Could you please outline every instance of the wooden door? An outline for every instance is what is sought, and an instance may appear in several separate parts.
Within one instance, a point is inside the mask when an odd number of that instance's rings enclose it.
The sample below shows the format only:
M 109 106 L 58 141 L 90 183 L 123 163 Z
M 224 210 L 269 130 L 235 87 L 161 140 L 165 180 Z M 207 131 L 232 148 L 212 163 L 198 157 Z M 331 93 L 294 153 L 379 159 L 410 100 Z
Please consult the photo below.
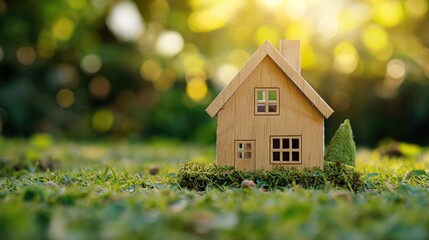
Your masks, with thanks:
M 251 171 L 255 170 L 256 160 L 255 156 L 256 152 L 256 145 L 255 140 L 238 140 L 234 141 L 234 156 L 235 167 L 236 169 L 245 170 L 251 170 Z

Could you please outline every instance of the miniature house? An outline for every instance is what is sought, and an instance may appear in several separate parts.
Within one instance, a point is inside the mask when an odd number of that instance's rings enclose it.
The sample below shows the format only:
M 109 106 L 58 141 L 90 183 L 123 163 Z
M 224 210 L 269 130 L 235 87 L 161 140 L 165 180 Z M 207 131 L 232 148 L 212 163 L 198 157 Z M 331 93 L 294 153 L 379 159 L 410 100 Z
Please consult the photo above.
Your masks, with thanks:
M 224 166 L 233 166 L 237 169 L 255 170 L 260 169 L 271 170 L 278 166 L 303 168 L 314 167 L 323 168 L 324 160 L 324 118 L 328 118 L 333 112 L 331 108 L 306 81 L 301 75 L 300 62 L 300 42 L 296 40 L 281 40 L 279 52 L 267 41 L 256 51 L 240 71 L 207 108 L 206 112 L 212 117 L 217 116 L 217 165 Z

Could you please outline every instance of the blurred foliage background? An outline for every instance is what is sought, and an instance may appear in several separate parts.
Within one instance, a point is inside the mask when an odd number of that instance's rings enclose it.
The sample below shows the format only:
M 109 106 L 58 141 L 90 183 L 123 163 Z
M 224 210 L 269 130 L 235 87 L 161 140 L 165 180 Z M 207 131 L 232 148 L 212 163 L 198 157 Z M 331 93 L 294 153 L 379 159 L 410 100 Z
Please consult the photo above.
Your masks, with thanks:
M 340 123 L 346 118 L 350 118 L 358 145 L 374 145 L 383 137 L 429 145 L 429 17 L 427 0 L 331 0 L 327 1 L 317 0 L 199 0 L 177 1 L 156 0 L 128 1 L 106 0 L 44 0 L 10 1 L 0 0 L 0 133 L 5 136 L 27 136 L 36 132 L 48 132 L 60 138 L 87 139 L 112 138 L 146 139 L 156 137 L 170 137 L 188 141 L 211 143 L 215 141 L 215 119 L 210 119 L 204 110 L 214 97 L 232 78 L 260 45 L 268 38 L 276 47 L 280 39 L 300 39 L 301 43 L 303 75 L 336 112 L 326 123 L 326 139 L 330 138 Z

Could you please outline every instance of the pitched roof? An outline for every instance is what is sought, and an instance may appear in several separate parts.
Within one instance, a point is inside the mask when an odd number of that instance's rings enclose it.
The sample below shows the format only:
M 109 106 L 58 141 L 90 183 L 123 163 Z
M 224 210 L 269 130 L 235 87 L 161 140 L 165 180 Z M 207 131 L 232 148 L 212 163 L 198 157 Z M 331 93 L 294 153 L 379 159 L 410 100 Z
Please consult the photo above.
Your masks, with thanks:
M 269 41 L 265 41 L 263 45 L 253 54 L 249 60 L 232 80 L 221 92 L 206 109 L 206 112 L 212 117 L 216 116 L 217 114 L 253 71 L 260 62 L 268 55 L 278 66 L 292 81 L 296 86 L 318 110 L 327 119 L 333 112 L 333 110 L 308 83 L 289 63 L 273 46 Z

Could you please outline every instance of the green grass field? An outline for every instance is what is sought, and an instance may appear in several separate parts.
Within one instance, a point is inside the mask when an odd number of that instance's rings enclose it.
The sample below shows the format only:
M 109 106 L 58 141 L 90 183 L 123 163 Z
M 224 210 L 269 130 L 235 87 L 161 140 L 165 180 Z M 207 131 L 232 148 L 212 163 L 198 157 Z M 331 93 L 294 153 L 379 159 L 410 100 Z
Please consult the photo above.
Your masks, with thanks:
M 183 189 L 176 182 L 178 169 L 187 161 L 212 163 L 215 158 L 215 146 L 198 146 L 167 141 L 145 143 L 113 142 L 95 143 L 79 142 L 55 142 L 49 136 L 37 135 L 28 140 L 0 139 L 0 239 L 427 239 L 429 235 L 429 177 L 425 171 L 412 171 L 429 169 L 429 149 L 407 144 L 398 144 L 397 151 L 401 152 L 399 157 L 390 158 L 380 153 L 385 150 L 359 150 L 356 169 L 364 174 L 365 190 L 354 192 L 329 186 L 322 190 L 303 189 L 298 186 L 267 191 L 259 188 L 245 189 L 230 187 L 210 188 L 200 192 Z M 155 166 L 160 170 L 155 176 L 148 173 Z

